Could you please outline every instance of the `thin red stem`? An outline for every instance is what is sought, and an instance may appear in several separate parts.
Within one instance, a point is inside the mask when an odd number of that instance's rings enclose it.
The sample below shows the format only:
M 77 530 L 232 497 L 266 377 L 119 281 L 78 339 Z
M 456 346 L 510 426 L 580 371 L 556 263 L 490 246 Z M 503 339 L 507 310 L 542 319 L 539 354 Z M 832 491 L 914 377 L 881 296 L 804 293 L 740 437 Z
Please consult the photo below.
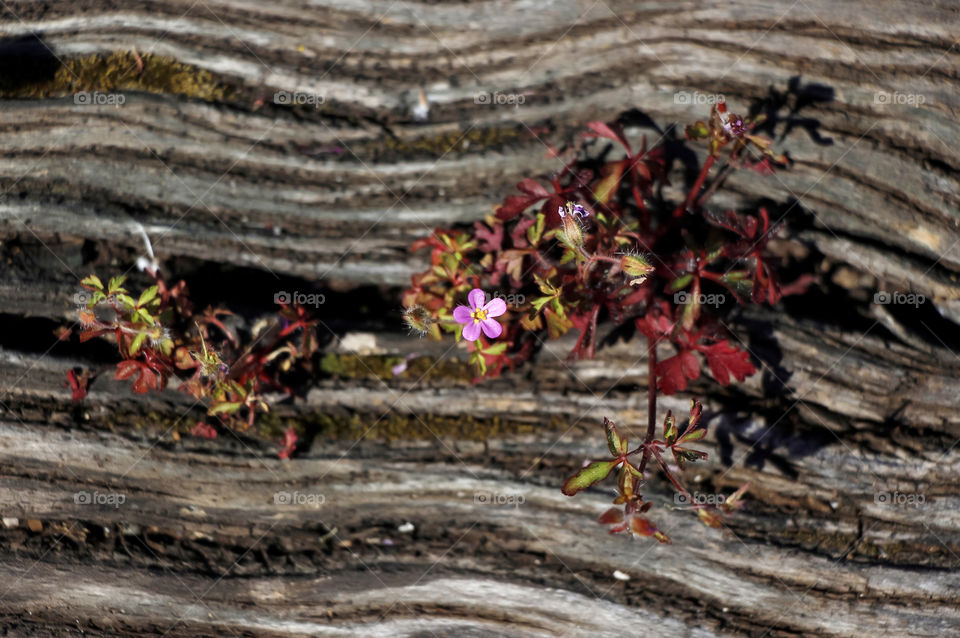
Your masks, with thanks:
M 657 363 L 656 346 L 656 341 L 653 339 L 648 339 L 648 427 L 646 436 L 644 442 L 644 451 L 638 469 L 642 475 L 646 464 L 650 456 L 650 449 L 648 444 L 652 441 L 655 435 L 656 421 L 656 367 Z
M 696 197 L 703 185 L 711 168 L 716 160 L 715 156 L 711 154 L 707 157 L 693 186 L 682 204 L 675 209 L 674 213 L 674 217 L 679 217 L 692 205 Z

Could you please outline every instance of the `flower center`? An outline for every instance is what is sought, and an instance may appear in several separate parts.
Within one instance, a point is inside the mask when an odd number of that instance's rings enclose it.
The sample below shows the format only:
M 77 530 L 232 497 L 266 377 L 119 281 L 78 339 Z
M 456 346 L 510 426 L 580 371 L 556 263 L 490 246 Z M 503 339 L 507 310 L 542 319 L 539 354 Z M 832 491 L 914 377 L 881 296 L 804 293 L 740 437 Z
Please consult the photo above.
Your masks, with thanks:
M 477 309 L 471 315 L 474 319 L 476 323 L 487 320 L 487 315 L 485 310 L 481 309 Z

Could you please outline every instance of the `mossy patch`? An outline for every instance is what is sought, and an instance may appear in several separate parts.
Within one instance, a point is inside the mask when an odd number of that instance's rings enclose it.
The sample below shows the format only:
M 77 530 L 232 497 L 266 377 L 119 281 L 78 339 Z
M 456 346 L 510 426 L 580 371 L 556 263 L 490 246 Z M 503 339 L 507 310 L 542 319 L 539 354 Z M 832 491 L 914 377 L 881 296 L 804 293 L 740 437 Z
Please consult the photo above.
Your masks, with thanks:
M 127 90 L 153 93 L 182 95 L 208 101 L 221 101 L 229 98 L 235 93 L 235 89 L 217 78 L 211 72 L 198 67 L 180 62 L 170 57 L 144 53 L 139 59 L 133 52 L 123 51 L 65 59 L 58 65 L 52 77 L 38 76 L 35 82 L 12 84 L 0 78 L 0 96 L 7 98 L 34 98 L 57 97 L 83 92 L 115 92 Z
M 570 425 L 560 417 L 552 417 L 549 421 L 535 423 L 495 417 L 479 418 L 469 415 L 447 416 L 427 414 L 414 414 L 370 412 L 347 412 L 342 413 L 280 414 L 275 412 L 258 414 L 254 427 L 246 433 L 268 441 L 281 441 L 287 428 L 293 428 L 301 438 L 308 433 L 321 439 L 359 441 L 433 440 L 439 438 L 481 441 L 485 439 L 530 434 L 546 431 L 563 431 Z M 129 422 L 138 431 L 171 433 L 175 430 L 180 437 L 190 437 L 189 432 L 197 419 L 178 419 L 171 415 L 163 415 L 152 412 L 127 418 L 112 414 L 111 423 Z
M 373 413 L 351 413 L 343 415 L 317 414 L 307 416 L 305 426 L 322 438 L 345 440 L 371 440 L 380 441 L 417 440 L 433 440 L 437 438 L 454 438 L 460 440 L 483 440 L 491 438 L 528 434 L 550 430 L 561 430 L 567 423 L 557 416 L 546 423 L 530 423 L 496 417 L 478 418 L 468 415 L 459 415 L 455 417 L 426 414 L 407 414 L 391 413 L 385 416 Z
M 404 358 L 397 356 L 375 355 L 364 355 L 327 353 L 321 358 L 320 367 L 323 372 L 343 379 L 374 379 L 389 380 L 394 378 L 393 367 L 402 362 Z M 425 382 L 437 379 L 460 381 L 469 381 L 477 376 L 478 371 L 473 365 L 466 362 L 445 360 L 437 361 L 433 358 L 424 356 L 416 358 L 408 362 L 407 369 L 395 378 Z

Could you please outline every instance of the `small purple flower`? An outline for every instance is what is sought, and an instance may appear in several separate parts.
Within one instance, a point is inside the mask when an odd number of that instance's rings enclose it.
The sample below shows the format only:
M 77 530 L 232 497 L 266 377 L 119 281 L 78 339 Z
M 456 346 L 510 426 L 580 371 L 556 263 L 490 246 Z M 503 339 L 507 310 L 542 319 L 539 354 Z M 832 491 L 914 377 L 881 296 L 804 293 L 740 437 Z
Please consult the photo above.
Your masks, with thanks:
M 562 206 L 558 208 L 558 213 L 561 219 L 565 218 L 566 213 L 572 203 L 572 211 L 570 211 L 572 215 L 578 215 L 582 218 L 589 216 L 589 211 L 586 210 L 583 205 L 570 202 L 569 201 L 566 207 Z
M 721 114 L 721 125 L 726 134 L 730 137 L 739 137 L 747 130 L 741 118 L 737 114 L 729 114 Z
M 415 352 L 407 355 L 403 361 L 397 365 L 393 366 L 392 370 L 393 376 L 397 376 L 406 370 L 408 366 L 408 362 L 420 355 L 420 354 Z
M 485 294 L 481 289 L 475 288 L 468 295 L 469 307 L 462 305 L 455 308 L 453 316 L 458 323 L 464 324 L 462 333 L 465 340 L 475 341 L 479 338 L 481 330 L 489 338 L 496 338 L 502 334 L 502 326 L 492 318 L 503 315 L 506 311 L 506 304 L 503 298 L 494 298 L 488 303 L 484 304 L 485 300 Z

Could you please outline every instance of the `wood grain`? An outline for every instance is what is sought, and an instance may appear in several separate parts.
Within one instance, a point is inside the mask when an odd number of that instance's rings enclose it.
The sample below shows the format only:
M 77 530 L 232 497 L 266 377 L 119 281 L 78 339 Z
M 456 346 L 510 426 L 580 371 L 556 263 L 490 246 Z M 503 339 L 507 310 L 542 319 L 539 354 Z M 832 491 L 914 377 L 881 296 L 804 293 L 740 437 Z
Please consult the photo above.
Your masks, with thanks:
M 957 7 L 951 2 L 670 2 L 287 0 L 271 2 L 4 2 L 0 59 L 26 47 L 68 80 L 55 92 L 0 81 L 0 515 L 0 627 L 10 635 L 174 636 L 619 635 L 708 636 L 941 636 L 958 632 L 960 469 L 958 399 L 960 291 Z M 692 394 L 704 400 L 713 432 L 705 443 L 711 460 L 690 478 L 702 493 L 728 492 L 750 480 L 749 505 L 721 531 L 707 529 L 674 505 L 660 480 L 649 482 L 655 520 L 675 541 L 670 547 L 609 536 L 593 521 L 611 499 L 607 489 L 564 498 L 556 486 L 585 459 L 602 454 L 596 425 L 607 415 L 632 430 L 645 422 L 645 358 L 635 339 L 610 338 L 594 361 L 566 363 L 567 341 L 545 345 L 533 366 L 480 386 L 436 372 L 462 364 L 462 351 L 403 337 L 393 325 L 399 289 L 426 261 L 407 246 L 436 227 L 482 219 L 523 177 L 556 169 L 544 146 L 570 141 L 588 120 L 624 117 L 631 135 L 666 140 L 676 158 L 664 197 L 677 200 L 703 152 L 670 129 L 706 116 L 708 106 L 684 102 L 681 93 L 723 94 L 732 108 L 773 114 L 769 132 L 794 163 L 775 177 L 733 176 L 717 194 L 716 206 L 770 205 L 788 224 L 780 255 L 795 254 L 820 279 L 812 294 L 771 309 L 724 316 L 762 371 L 745 383 L 723 388 L 705 378 L 659 405 L 682 413 Z M 242 433 L 208 441 L 170 435 L 203 411 L 177 391 L 140 397 L 101 374 L 78 409 L 62 384 L 69 367 L 105 365 L 108 353 L 53 342 L 52 328 L 76 318 L 72 297 L 82 276 L 127 270 L 143 252 L 143 227 L 167 273 L 194 279 L 203 300 L 237 302 L 251 313 L 269 309 L 272 293 L 296 285 L 325 291 L 326 352 L 355 360 L 352 374 L 326 374 L 305 397 L 276 407 L 275 418 L 300 423 L 311 433 L 297 458 L 281 463 L 270 440 Z M 213 78 L 217 94 L 150 88 L 132 63 L 112 77 L 70 76 L 70 63 L 135 51 L 150 65 L 172 60 Z M 876 291 L 922 294 L 930 302 L 914 308 L 871 303 Z M 399 378 L 377 371 L 411 351 L 427 357 Z M 320 108 L 274 104 L 277 91 L 323 96 Z M 76 104 L 79 90 L 124 95 L 120 106 Z M 278 492 L 323 495 L 321 507 L 277 503 Z M 78 492 L 124 496 L 118 507 L 76 503 Z M 412 117 L 421 89 L 431 104 L 426 122 Z M 517 506 L 489 505 L 497 495 L 525 499 Z M 919 505 L 896 502 L 897 495 L 925 498 Z

